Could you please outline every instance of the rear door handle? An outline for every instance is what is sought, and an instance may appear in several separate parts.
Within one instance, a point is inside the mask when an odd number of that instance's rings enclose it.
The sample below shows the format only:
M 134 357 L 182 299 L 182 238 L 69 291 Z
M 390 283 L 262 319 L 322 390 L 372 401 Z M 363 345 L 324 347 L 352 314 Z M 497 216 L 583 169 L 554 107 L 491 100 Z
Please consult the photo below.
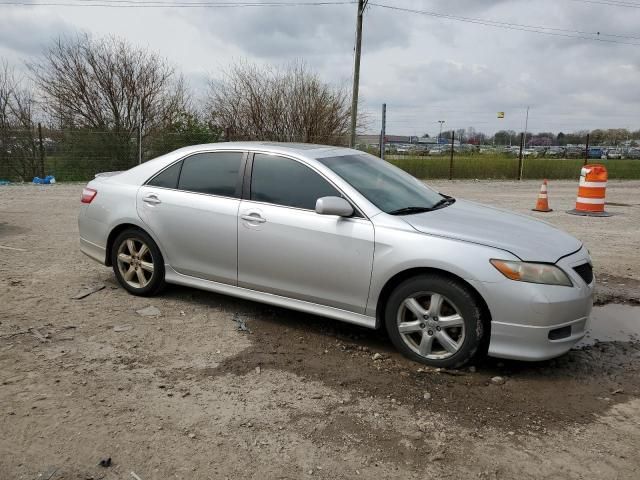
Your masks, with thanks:
M 245 214 L 241 215 L 241 218 L 246 221 L 253 223 L 265 223 L 266 219 L 258 214 L 259 213 L 253 213 L 249 214 Z
M 154 194 L 150 194 L 146 196 L 143 199 L 144 202 L 152 205 L 156 205 L 161 203 L 161 200 Z

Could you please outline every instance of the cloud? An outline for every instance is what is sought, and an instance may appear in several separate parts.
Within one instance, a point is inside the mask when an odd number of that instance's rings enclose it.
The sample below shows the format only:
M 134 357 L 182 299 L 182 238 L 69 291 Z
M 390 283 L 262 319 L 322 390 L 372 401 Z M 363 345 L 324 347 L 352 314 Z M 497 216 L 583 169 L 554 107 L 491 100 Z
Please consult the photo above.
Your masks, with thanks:
M 55 38 L 69 34 L 74 31 L 74 27 L 61 19 L 55 18 L 51 19 L 49 16 L 33 10 L 9 10 L 5 7 L 2 7 L 0 18 L 0 46 L 5 50 L 21 55 L 31 56 L 39 54 L 45 45 Z
M 584 32 L 584 35 L 556 30 L 557 36 L 500 28 L 369 6 L 365 14 L 361 82 L 361 110 L 370 112 L 372 132 L 379 129 L 380 105 L 387 102 L 387 116 L 391 133 L 437 133 L 439 120 L 445 119 L 449 127 L 461 128 L 471 126 L 489 133 L 501 128 L 523 129 L 525 108 L 530 105 L 530 127 L 536 130 L 575 130 L 583 128 L 610 127 L 640 128 L 640 119 L 637 114 L 640 101 L 640 46 L 590 41 L 561 35 L 582 36 L 601 31 L 601 38 L 640 44 L 635 9 L 556 0 L 449 0 L 375 0 L 379 3 L 466 17 Z M 96 36 L 113 34 L 127 38 L 132 43 L 158 52 L 177 65 L 197 92 L 231 63 L 241 59 L 268 64 L 281 64 L 302 59 L 328 81 L 349 88 L 352 73 L 355 20 L 355 5 L 317 7 L 148 9 L 142 8 L 0 7 L 0 55 L 8 51 L 18 62 L 38 54 L 43 43 L 76 30 L 90 31 Z M 496 111 L 506 111 L 505 120 L 497 120 Z M 638 36 L 631 40 L 604 34 Z
M 216 39 L 232 44 L 248 55 L 271 59 L 301 57 L 316 57 L 328 55 L 349 53 L 353 49 L 356 12 L 354 5 L 339 5 L 330 7 L 248 8 L 230 9 L 223 14 L 217 9 L 205 11 L 200 15 L 193 15 L 193 12 L 183 12 L 183 18 Z M 389 20 L 379 15 L 370 15 L 363 30 L 367 51 L 374 51 L 390 46 L 407 46 L 411 33 L 405 26 L 401 18 L 397 17 Z

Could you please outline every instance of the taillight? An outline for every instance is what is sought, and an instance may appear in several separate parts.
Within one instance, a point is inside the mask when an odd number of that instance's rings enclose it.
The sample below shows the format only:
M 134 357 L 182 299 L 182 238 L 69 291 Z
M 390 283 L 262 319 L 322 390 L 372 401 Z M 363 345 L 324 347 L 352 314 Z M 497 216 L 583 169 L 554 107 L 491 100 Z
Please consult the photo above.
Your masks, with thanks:
M 87 204 L 91 203 L 97 194 L 97 190 L 90 188 L 84 187 L 82 193 L 81 198 L 81 202 Z

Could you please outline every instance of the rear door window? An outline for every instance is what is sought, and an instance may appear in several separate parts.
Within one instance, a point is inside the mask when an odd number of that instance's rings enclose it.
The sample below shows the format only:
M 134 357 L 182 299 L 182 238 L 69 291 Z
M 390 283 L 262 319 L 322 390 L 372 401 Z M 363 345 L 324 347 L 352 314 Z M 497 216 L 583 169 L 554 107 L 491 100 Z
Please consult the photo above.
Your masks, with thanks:
M 149 181 L 147 185 L 158 187 L 175 189 L 177 188 L 178 180 L 180 172 L 180 168 L 183 163 L 180 161 L 161 172 Z
M 239 198 L 238 192 L 239 174 L 243 156 L 243 152 L 211 152 L 195 154 L 184 159 L 178 185 L 180 190 L 230 197 Z
M 341 196 L 339 192 L 321 176 L 306 166 L 294 160 L 274 155 L 260 154 L 255 154 L 253 164 L 251 179 L 251 200 L 304 209 L 315 210 L 316 200 L 326 196 Z

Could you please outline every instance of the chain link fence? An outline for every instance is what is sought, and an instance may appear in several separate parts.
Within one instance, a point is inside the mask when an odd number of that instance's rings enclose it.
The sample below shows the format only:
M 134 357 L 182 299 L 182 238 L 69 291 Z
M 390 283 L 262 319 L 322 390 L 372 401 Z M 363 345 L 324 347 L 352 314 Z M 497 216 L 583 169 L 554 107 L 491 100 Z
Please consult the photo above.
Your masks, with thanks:
M 135 133 L 88 130 L 62 130 L 42 129 L 41 135 L 37 128 L 31 131 L 19 130 L 4 131 L 0 138 L 0 178 L 12 181 L 30 181 L 37 176 L 53 175 L 57 181 L 84 181 L 93 178 L 96 173 L 107 171 L 126 170 L 140 163 L 185 146 L 220 141 L 220 134 L 213 132 L 161 132 L 144 135 L 140 144 L 139 138 Z
M 54 175 L 57 181 L 88 181 L 98 172 L 124 170 L 150 159 L 184 146 L 223 141 L 262 140 L 259 136 L 238 136 L 228 131 L 212 132 L 156 132 L 143 135 L 141 149 L 137 132 L 118 132 L 87 130 L 32 129 L 0 132 L 0 180 L 29 182 L 36 176 Z M 438 145 L 429 148 L 401 144 L 387 146 L 385 159 L 415 176 L 424 179 L 518 179 L 520 175 L 524 179 L 574 179 L 579 177 L 585 154 L 559 156 L 545 152 L 529 152 L 520 160 L 518 153 L 494 147 L 477 147 Z M 622 158 L 590 158 L 588 162 L 605 164 L 612 179 L 640 179 L 640 158 Z M 324 137 L 320 138 L 305 134 L 295 135 L 270 135 L 277 141 L 349 146 L 349 136 Z M 380 145 L 359 140 L 356 148 L 380 156 Z

